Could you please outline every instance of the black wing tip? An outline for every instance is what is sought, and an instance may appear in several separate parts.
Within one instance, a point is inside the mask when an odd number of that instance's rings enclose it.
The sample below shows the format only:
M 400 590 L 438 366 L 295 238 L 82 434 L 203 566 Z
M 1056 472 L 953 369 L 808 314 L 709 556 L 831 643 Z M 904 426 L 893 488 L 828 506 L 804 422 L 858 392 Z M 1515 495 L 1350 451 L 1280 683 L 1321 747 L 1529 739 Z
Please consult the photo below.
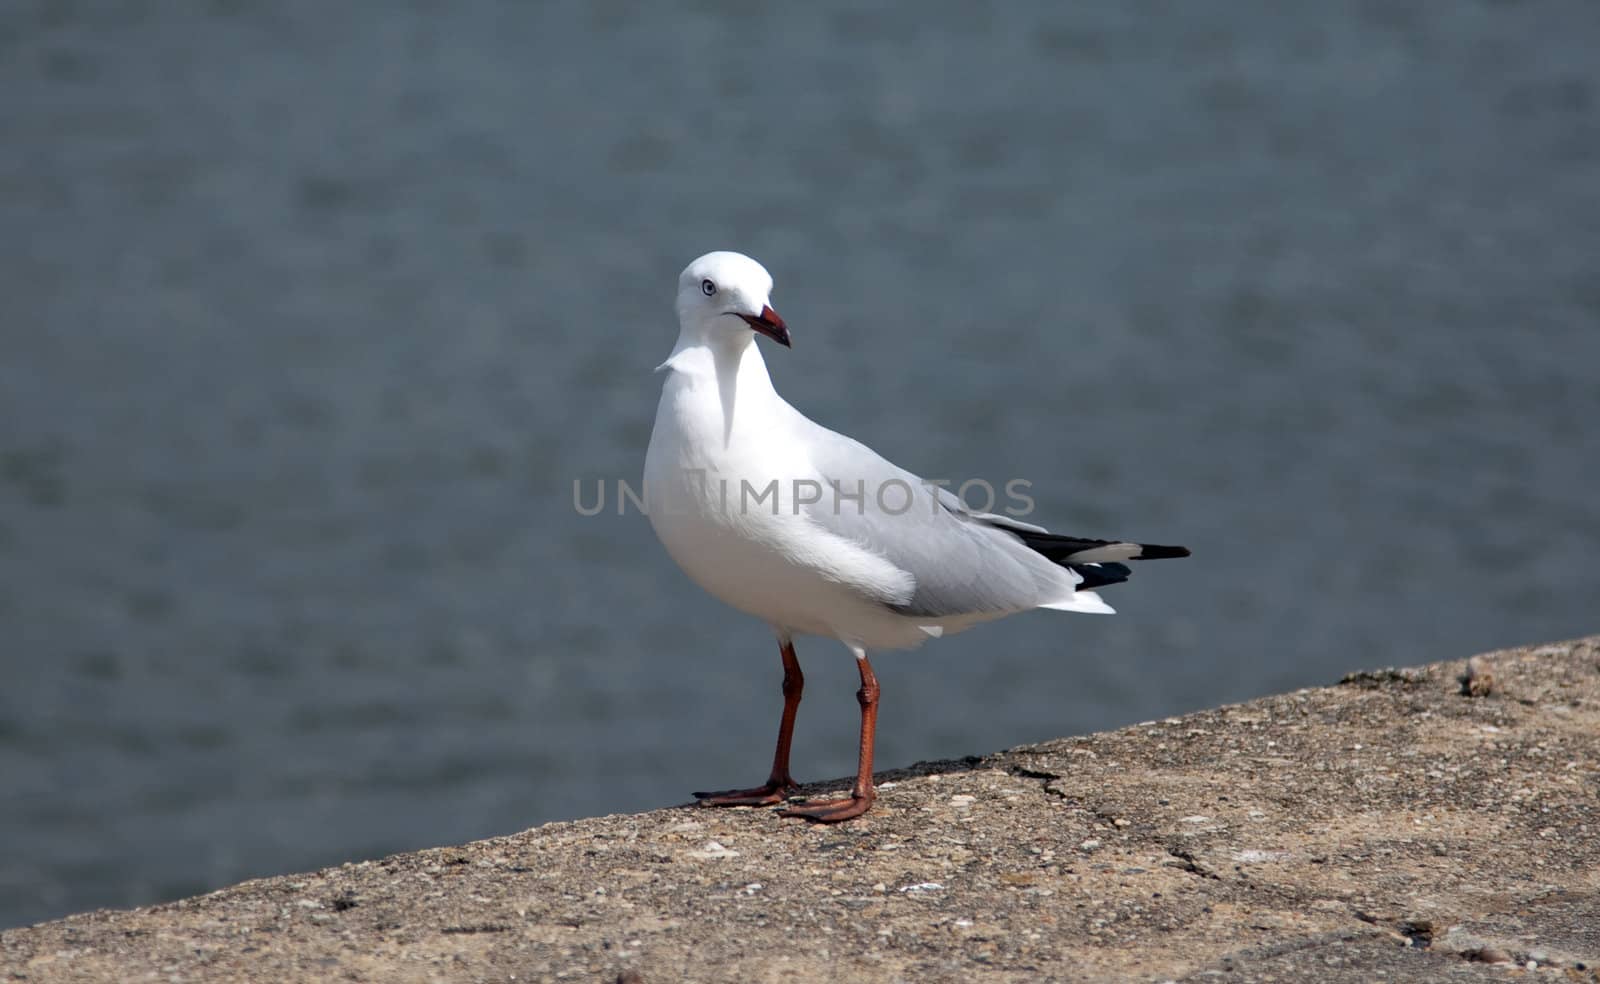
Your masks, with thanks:
M 1066 564 L 1068 568 L 1079 575 L 1083 579 L 1075 588 L 1079 591 L 1087 591 L 1127 581 L 1131 575 L 1131 569 L 1124 564 L 1112 562 L 1096 562 L 1081 564 Z
M 1114 546 L 1127 541 L 1084 538 L 999 526 L 1023 541 L 1026 546 L 1058 564 L 1071 563 L 1076 555 L 1103 547 Z M 1135 560 L 1184 558 L 1191 556 L 1190 550 L 1185 546 L 1152 544 L 1129 544 L 1139 547 L 1139 554 L 1130 558 Z
M 1181 546 L 1141 544 L 1141 555 L 1136 559 L 1170 559 L 1191 557 L 1191 552 L 1188 548 Z

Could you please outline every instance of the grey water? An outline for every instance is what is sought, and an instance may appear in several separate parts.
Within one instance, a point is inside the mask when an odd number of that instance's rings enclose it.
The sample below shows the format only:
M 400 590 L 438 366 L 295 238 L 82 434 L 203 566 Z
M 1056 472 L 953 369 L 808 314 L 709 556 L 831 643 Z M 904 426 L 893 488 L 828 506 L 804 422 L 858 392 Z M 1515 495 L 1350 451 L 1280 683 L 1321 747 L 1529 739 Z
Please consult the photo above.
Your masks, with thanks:
M 933 478 L 1031 481 L 1036 520 L 1063 532 L 1188 544 L 1193 559 L 1148 564 L 1108 595 L 1117 618 L 1034 613 L 881 658 L 880 768 L 1116 726 L 1338 678 L 1352 668 L 1414 663 L 1600 629 L 1600 7 L 1574 2 L 923 4 L 901 10 L 837 3 L 66 2 L 13 2 L 0 12 L 0 927 L 93 907 L 151 903 L 263 875 L 519 830 L 547 820 L 683 803 L 689 791 L 762 779 L 780 705 L 778 654 L 764 627 L 706 597 L 675 570 L 637 511 L 580 516 L 572 490 L 637 480 L 674 327 L 673 280 L 686 261 L 714 247 L 746 250 L 772 269 L 795 348 L 766 350 L 777 387 L 803 411 Z M 809 681 L 794 756 L 803 780 L 853 770 L 854 669 L 838 644 L 800 640 Z

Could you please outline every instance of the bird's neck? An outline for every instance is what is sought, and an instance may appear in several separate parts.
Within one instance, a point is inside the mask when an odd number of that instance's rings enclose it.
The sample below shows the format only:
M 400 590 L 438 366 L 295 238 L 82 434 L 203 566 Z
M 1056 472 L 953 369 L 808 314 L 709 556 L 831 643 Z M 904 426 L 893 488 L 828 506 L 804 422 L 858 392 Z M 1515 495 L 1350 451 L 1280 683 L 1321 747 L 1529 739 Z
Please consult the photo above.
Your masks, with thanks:
M 708 338 L 684 332 L 679 338 L 670 356 L 659 368 L 694 377 L 715 379 L 720 386 L 727 386 L 756 395 L 774 391 L 762 354 L 752 335 Z
M 736 417 L 765 414 L 771 406 L 782 402 L 775 391 L 759 348 L 752 336 L 731 339 L 692 337 L 687 332 L 681 336 L 671 355 L 659 368 L 681 375 L 692 385 L 715 386 L 722 413 L 724 443 L 732 439 Z

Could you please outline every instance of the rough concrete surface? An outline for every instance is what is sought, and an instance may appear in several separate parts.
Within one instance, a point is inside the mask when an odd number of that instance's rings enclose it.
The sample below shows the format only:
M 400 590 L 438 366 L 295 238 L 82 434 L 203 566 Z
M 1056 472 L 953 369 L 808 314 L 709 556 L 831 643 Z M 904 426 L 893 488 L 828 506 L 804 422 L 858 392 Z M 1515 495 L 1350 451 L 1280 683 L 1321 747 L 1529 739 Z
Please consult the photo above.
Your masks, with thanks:
M 130 911 L 99 911 L 0 934 L 0 979 L 32 981 L 733 981 L 1202 980 L 1237 981 L 1596 980 L 1600 946 L 1600 637 L 1502 652 L 1449 664 L 1352 674 L 1343 683 L 1083 737 L 881 774 L 881 801 L 866 818 L 838 827 L 811 826 L 764 810 L 678 808 L 552 824 L 505 837 L 236 885 L 201 897 Z

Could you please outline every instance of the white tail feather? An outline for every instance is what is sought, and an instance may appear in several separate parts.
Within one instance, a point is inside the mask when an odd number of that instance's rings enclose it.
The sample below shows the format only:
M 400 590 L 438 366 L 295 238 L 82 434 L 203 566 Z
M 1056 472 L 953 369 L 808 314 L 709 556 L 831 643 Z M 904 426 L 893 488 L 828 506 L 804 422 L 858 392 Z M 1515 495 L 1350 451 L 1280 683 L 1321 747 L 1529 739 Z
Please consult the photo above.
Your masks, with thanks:
M 1115 614 L 1115 610 L 1093 591 L 1076 591 L 1060 601 L 1045 604 L 1038 607 L 1056 610 L 1082 613 L 1105 614 Z

